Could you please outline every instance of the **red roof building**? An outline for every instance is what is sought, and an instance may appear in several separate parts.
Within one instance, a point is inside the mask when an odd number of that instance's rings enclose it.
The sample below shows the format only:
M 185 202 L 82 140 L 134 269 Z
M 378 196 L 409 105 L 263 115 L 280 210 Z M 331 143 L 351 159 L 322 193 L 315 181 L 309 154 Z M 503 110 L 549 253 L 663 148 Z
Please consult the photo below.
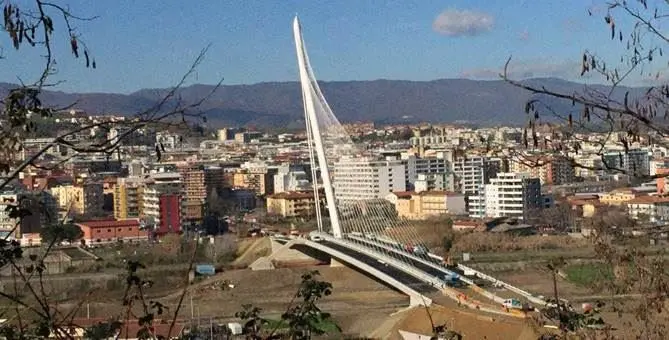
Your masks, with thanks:
M 144 241 L 148 240 L 148 234 L 146 230 L 142 230 L 139 220 L 131 219 L 127 220 L 105 220 L 81 222 L 76 224 L 78 226 L 82 229 L 84 235 L 83 240 L 88 244 L 96 244 L 116 242 L 123 242 Z

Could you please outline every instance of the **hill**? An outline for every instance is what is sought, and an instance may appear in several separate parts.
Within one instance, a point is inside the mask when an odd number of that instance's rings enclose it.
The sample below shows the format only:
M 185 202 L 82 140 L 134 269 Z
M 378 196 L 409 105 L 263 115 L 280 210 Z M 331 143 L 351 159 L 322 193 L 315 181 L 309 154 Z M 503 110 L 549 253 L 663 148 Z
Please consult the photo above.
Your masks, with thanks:
M 373 121 L 377 123 L 453 122 L 457 121 L 484 125 L 503 124 L 520 124 L 525 121 L 524 108 L 525 102 L 533 96 L 528 92 L 510 85 L 500 80 L 488 81 L 457 79 L 440 79 L 432 81 L 385 80 L 320 82 L 321 87 L 336 116 L 343 122 L 362 121 Z M 213 126 L 238 125 L 266 127 L 271 126 L 303 126 L 302 100 L 298 82 L 272 82 L 247 85 L 223 85 L 201 106 Z M 148 108 L 169 89 L 145 89 L 129 94 L 97 93 L 70 93 L 47 91 L 41 97 L 46 104 L 66 106 L 76 102 L 75 107 L 94 114 L 111 113 L 128 115 Z M 553 78 L 528 79 L 528 83 L 537 84 L 568 93 L 582 91 L 585 85 Z M 212 91 L 213 86 L 197 84 L 180 89 L 179 96 L 184 102 L 193 102 Z M 550 98 L 543 98 L 556 110 L 572 110 L 571 103 L 560 102 Z M 13 85 L 0 83 L 0 92 L 4 92 Z M 606 86 L 594 86 L 605 91 Z M 623 93 L 628 89 L 622 88 L 617 91 Z M 630 89 L 636 93 L 644 89 Z

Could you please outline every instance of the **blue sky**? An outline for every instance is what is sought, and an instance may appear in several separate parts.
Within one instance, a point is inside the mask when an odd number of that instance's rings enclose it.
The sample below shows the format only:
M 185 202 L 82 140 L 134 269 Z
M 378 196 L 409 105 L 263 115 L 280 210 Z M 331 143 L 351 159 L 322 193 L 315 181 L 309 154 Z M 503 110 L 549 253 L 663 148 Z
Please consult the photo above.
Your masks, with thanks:
M 191 83 L 214 83 L 222 76 L 225 84 L 245 84 L 269 81 L 297 80 L 297 72 L 291 22 L 295 13 L 299 14 L 312 65 L 319 80 L 351 80 L 390 79 L 429 80 L 443 78 L 489 79 L 500 70 L 507 57 L 513 56 L 514 76 L 554 76 L 577 79 L 580 55 L 596 41 L 599 55 L 618 56 L 619 46 L 610 42 L 609 33 L 603 19 L 602 0 L 470 0 L 448 1 L 414 0 L 203 0 L 194 1 L 172 0 L 116 0 L 112 1 L 66 0 L 73 12 L 82 16 L 100 16 L 95 21 L 75 23 L 97 60 L 97 70 L 86 69 L 68 53 L 67 39 L 57 39 L 58 73 L 56 79 L 67 81 L 58 88 L 63 91 L 128 93 L 143 88 L 167 87 L 177 81 L 201 49 L 211 43 L 211 48 Z M 38 75 L 28 70 L 40 61 L 38 53 L 5 48 L 1 81 L 29 81 Z M 594 16 L 588 16 L 588 8 L 594 11 Z

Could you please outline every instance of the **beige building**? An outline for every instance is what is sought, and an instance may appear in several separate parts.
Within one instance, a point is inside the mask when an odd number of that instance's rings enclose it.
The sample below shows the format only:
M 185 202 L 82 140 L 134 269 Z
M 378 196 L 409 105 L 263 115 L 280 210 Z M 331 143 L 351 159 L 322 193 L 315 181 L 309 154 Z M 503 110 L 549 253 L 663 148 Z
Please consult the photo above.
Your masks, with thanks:
M 101 214 L 104 201 L 103 188 L 103 184 L 98 182 L 89 182 L 82 184 L 58 186 L 51 189 L 51 193 L 56 200 L 61 211 L 67 212 L 69 208 L 71 214 L 96 216 Z
M 247 189 L 255 191 L 257 195 L 264 195 L 268 193 L 268 185 L 270 180 L 270 176 L 266 172 L 264 173 L 253 172 L 243 169 L 234 173 L 233 178 L 233 187 L 236 188 Z
M 267 196 L 266 200 L 267 212 L 271 214 L 279 215 L 285 217 L 311 216 L 315 214 L 315 201 L 313 192 L 284 192 Z
M 416 219 L 418 220 L 441 215 L 462 215 L 466 214 L 466 209 L 465 196 L 459 193 L 444 191 L 427 191 L 419 193 L 409 192 L 394 192 L 387 195 L 385 199 L 389 201 L 394 205 L 399 217 L 410 219 Z
M 621 205 L 626 203 L 636 198 L 636 197 L 644 195 L 639 193 L 633 189 L 629 188 L 623 188 L 619 189 L 615 189 L 605 194 L 600 197 L 600 202 L 604 204 L 613 205 Z
M 126 178 L 118 178 L 114 190 L 114 217 L 119 220 L 126 219 L 137 218 L 141 216 L 143 205 L 142 196 L 143 198 L 144 180 L 140 177 L 128 177 Z
M 202 202 L 206 199 L 207 193 L 205 182 L 205 172 L 196 165 L 185 164 L 187 165 L 178 166 L 178 171 L 181 175 L 184 189 L 184 198 L 189 201 L 198 201 Z
M 576 176 L 575 168 L 569 158 L 558 156 L 551 156 L 549 157 L 525 157 L 521 159 L 512 160 L 510 163 L 510 172 L 523 173 L 528 173 L 531 178 L 539 178 L 542 185 L 557 185 L 575 182 Z

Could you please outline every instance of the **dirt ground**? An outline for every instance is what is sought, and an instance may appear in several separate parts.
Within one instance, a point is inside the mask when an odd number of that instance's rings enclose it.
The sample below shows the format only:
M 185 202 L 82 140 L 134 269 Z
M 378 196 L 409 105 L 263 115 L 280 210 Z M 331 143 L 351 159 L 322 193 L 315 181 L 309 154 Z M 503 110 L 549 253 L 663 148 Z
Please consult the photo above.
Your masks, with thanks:
M 446 328 L 460 333 L 464 339 L 495 339 L 504 340 L 508 339 L 531 340 L 537 339 L 537 334 L 527 321 L 503 318 L 498 318 L 479 315 L 471 312 L 434 306 L 429 309 L 430 315 L 424 307 L 415 307 L 398 313 L 390 317 L 369 336 L 380 339 L 402 339 L 398 331 L 401 330 L 424 335 L 431 335 L 431 327 L 430 318 L 435 325 L 446 325 Z
M 253 271 L 248 269 L 228 271 L 217 276 L 195 284 L 190 290 L 188 300 L 192 297 L 194 314 L 206 315 L 229 316 L 240 310 L 243 304 L 250 303 L 262 308 L 266 313 L 278 313 L 283 312 L 297 290 L 301 279 L 301 274 L 309 270 L 318 270 L 321 274 L 320 279 L 332 283 L 334 293 L 323 300 L 323 309 L 335 314 L 338 312 L 370 310 L 404 306 L 408 305 L 408 297 L 385 286 L 353 270 L 342 267 L 335 267 L 319 266 L 306 268 L 283 268 L 267 271 Z M 177 303 L 179 296 L 178 292 L 160 299 L 169 306 Z M 220 289 L 226 283 L 234 284 L 234 288 Z
M 231 264 L 236 267 L 248 266 L 260 257 L 269 255 L 271 252 L 271 246 L 269 238 L 263 237 L 265 238 L 256 238 L 241 240 L 238 244 L 238 257 Z

